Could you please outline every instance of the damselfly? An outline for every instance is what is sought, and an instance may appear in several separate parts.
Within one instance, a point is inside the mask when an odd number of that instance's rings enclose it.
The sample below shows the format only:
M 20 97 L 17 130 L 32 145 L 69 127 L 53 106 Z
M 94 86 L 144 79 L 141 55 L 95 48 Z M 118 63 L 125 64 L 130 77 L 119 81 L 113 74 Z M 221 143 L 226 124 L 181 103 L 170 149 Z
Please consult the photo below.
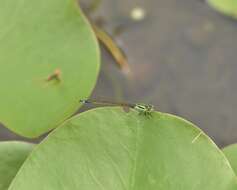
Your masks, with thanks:
M 96 105 L 109 106 L 120 106 L 124 108 L 130 108 L 135 110 L 139 112 L 137 113 L 147 116 L 151 116 L 151 114 L 154 110 L 154 106 L 149 104 L 135 103 L 137 104 L 129 103 L 120 102 L 104 101 L 88 100 L 80 100 L 81 103 L 92 104 Z

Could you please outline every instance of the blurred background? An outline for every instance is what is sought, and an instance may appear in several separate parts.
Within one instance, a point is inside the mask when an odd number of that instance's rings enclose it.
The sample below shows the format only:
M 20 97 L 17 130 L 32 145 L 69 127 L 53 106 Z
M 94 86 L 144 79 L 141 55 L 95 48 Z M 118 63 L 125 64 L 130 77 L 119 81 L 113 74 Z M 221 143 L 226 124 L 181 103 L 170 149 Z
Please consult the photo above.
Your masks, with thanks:
M 237 38 L 235 38 L 237 33 L 237 21 L 228 17 L 222 15 L 214 10 L 203 0 L 83 0 L 79 1 L 90 20 L 98 25 L 110 34 L 116 42 L 126 54 L 132 72 L 126 74 L 120 70 L 109 53 L 102 48 L 102 58 L 101 71 L 96 88 L 91 96 L 98 99 L 107 99 L 117 101 L 139 102 L 150 103 L 154 105 L 158 111 L 171 113 L 182 117 L 194 123 L 208 134 L 215 142 L 220 147 L 237 142 L 237 124 L 236 120 L 237 114 L 237 87 L 236 83 L 237 79 Z M 22 139 L 1 126 L 0 129 L 0 140 L 7 140 Z

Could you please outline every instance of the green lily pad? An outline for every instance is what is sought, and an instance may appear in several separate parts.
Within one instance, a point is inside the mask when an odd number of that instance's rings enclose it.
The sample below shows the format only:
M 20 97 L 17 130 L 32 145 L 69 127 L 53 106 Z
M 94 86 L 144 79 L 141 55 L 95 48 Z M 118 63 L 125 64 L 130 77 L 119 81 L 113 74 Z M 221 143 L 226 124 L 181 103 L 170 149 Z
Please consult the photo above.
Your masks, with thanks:
M 230 16 L 234 18 L 237 18 L 237 1 L 235 0 L 207 0 L 207 1 L 210 5 L 211 6 L 218 11 L 228 16 Z
M 16 1 L 0 0 L 0 84 L 1 88 L 0 97 L 0 122 L 16 133 L 26 137 L 36 137 L 52 129 L 69 117 L 79 108 L 79 99 L 89 96 L 96 82 L 99 69 L 99 51 L 97 41 L 92 31 L 90 26 L 80 10 L 76 0 L 41 0 L 37 1 L 27 0 L 18 0 Z
M 232 167 L 236 174 L 237 176 L 237 144 L 233 144 L 233 145 L 228 146 L 223 149 L 223 151 L 225 155 L 229 161 Z
M 26 143 L 20 142 L 0 142 L 0 190 L 7 190 L 12 180 L 27 157 L 32 150 L 33 146 L 33 144 Z
M 170 190 L 201 190 L 237 190 L 237 183 L 235 175 L 229 163 L 222 152 L 203 132 L 190 123 L 182 119 L 172 115 L 162 113 L 154 112 L 151 118 L 140 115 L 135 111 L 131 110 L 129 113 L 125 113 L 121 108 L 108 108 L 100 108 L 85 112 L 67 121 L 60 127 L 53 131 L 32 153 L 23 165 L 18 174 L 10 186 L 9 190 L 44 190 L 48 189 L 53 190 L 78 189 L 89 190 L 134 190 L 155 190 L 159 189 Z

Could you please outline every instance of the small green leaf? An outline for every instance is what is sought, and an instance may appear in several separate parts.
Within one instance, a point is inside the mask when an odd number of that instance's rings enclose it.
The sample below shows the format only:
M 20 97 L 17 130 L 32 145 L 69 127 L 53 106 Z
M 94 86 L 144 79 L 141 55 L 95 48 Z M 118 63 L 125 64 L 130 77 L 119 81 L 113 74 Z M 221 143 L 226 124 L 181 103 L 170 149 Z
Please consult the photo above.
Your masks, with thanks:
M 223 149 L 223 151 L 230 163 L 236 174 L 237 176 L 237 144 L 233 144 L 233 145 L 228 146 Z
M 96 82 L 99 69 L 99 51 L 96 39 L 89 24 L 81 12 L 76 0 L 19 0 L 15 1 L 7 0 L 0 0 L 0 84 L 1 88 L 0 97 L 0 122 L 13 131 L 23 136 L 30 137 L 36 137 L 52 129 L 69 117 L 79 108 L 79 99 L 89 96 Z
M 7 190 L 12 180 L 27 157 L 32 150 L 33 146 L 33 144 L 26 143 L 20 142 L 0 142 L 0 190 Z
M 8 190 L 63 190 L 68 189 L 97 190 L 170 190 L 237 190 L 237 183 L 235 175 L 229 163 L 222 152 L 217 147 L 206 135 L 192 124 L 182 119 L 172 115 L 162 113 L 154 112 L 151 118 L 140 115 L 135 111 L 131 111 L 127 114 L 120 108 L 99 108 L 81 114 L 67 121 L 60 127 L 51 133 L 33 152 L 24 164 Z
M 207 1 L 213 8 L 222 13 L 226 15 L 230 16 L 234 18 L 237 18 L 237 1 L 235 0 L 207 0 Z

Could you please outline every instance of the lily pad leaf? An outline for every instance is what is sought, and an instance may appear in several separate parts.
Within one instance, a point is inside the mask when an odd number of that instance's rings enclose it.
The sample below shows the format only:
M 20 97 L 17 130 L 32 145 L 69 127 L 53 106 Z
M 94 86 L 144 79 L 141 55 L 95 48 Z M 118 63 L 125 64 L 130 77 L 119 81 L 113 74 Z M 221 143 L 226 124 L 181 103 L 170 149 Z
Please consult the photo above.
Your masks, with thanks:
M 211 6 L 218 11 L 228 16 L 230 16 L 237 19 L 237 1 L 235 0 L 207 0 L 207 1 L 210 5 Z
M 33 144 L 20 142 L 0 142 L 0 190 L 7 190 L 12 180 L 15 176 L 21 166 L 33 148 Z
M 26 0 L 8 1 L 10 0 L 0 0 L 0 84 L 1 88 L 0 97 L 0 122 L 16 133 L 26 137 L 37 137 L 57 126 L 73 114 L 79 106 L 78 100 L 89 96 L 96 82 L 99 69 L 99 50 L 96 38 L 88 22 L 83 15 L 76 0 L 42 0 L 38 1 Z
M 236 174 L 237 176 L 237 144 L 233 144 L 233 145 L 228 146 L 223 149 L 223 151 L 225 155 L 229 161 L 232 167 Z
M 18 174 L 10 186 L 9 190 L 44 190 L 48 189 L 53 190 L 75 189 L 92 190 L 155 190 L 159 189 L 172 190 L 182 189 L 183 190 L 237 190 L 237 183 L 235 175 L 229 163 L 222 152 L 203 132 L 190 123 L 182 119 L 172 115 L 162 113 L 154 112 L 151 117 L 145 117 L 132 110 L 127 114 L 120 108 L 112 108 L 111 107 L 94 109 L 74 117 L 67 121 L 60 127 L 53 131 L 32 153 L 23 165 Z

